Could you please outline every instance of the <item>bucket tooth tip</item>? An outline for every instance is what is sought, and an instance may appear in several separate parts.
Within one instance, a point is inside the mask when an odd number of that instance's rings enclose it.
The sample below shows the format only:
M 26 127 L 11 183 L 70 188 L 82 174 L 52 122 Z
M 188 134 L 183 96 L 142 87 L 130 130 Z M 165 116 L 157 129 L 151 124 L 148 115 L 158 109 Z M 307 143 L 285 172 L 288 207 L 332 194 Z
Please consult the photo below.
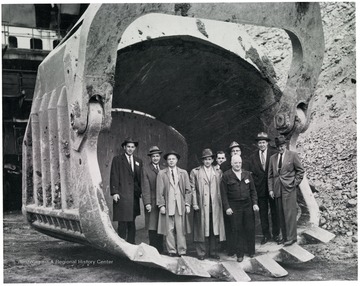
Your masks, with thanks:
M 292 245 L 284 247 L 285 248 L 280 249 L 280 260 L 284 262 L 294 263 L 305 262 L 312 260 L 315 256 L 297 244 L 292 244 Z
M 256 256 L 255 258 L 251 259 L 252 271 L 250 272 L 275 277 L 283 277 L 288 275 L 288 272 L 281 266 L 272 258 L 269 256 L 265 254 L 266 255 Z
M 166 267 L 161 256 L 155 248 L 146 244 L 142 243 L 143 244 L 138 245 L 133 258 L 133 261 L 142 263 L 155 266 L 159 266 L 165 268 L 167 268 Z
M 235 261 L 225 261 L 227 262 L 222 262 L 221 264 L 224 270 L 223 270 L 221 274 L 231 281 L 242 282 L 247 282 L 251 281 L 251 279 L 243 269 L 241 266 L 241 264 Z
M 195 258 L 187 256 L 181 256 L 178 260 L 178 266 L 177 264 L 176 274 L 181 275 L 193 276 L 206 277 L 211 277 L 209 273 L 203 267 L 201 263 Z
M 331 240 L 335 238 L 335 234 L 332 233 L 328 231 L 317 226 L 315 226 L 305 230 L 302 234 L 303 238 L 304 236 L 306 240 L 308 243 L 327 243 L 331 241 Z

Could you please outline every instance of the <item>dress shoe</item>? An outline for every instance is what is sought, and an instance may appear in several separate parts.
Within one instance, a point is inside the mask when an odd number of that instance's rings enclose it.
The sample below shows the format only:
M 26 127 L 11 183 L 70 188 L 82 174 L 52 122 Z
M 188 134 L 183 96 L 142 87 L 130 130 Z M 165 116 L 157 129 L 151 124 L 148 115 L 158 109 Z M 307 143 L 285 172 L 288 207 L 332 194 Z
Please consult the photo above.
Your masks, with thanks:
M 269 238 L 265 236 L 264 236 L 261 242 L 261 245 L 266 244 L 268 242 Z
M 172 257 L 178 257 L 178 254 L 176 253 L 169 253 L 169 256 Z
M 228 252 L 228 256 L 231 257 L 235 255 L 235 253 L 233 252 Z
M 198 257 L 199 260 L 204 260 L 206 258 L 202 255 L 201 255 L 199 256 Z
M 278 234 L 277 236 L 273 236 L 273 240 L 276 242 L 278 242 L 280 240 L 280 236 Z
M 283 239 L 279 239 L 277 242 L 278 245 L 282 244 L 286 241 Z
M 297 240 L 289 240 L 291 241 L 286 241 L 284 244 L 284 246 L 289 246 L 295 243 Z
M 237 257 L 237 262 L 242 262 L 243 260 L 243 256 L 239 257 Z
M 208 257 L 218 260 L 220 259 L 219 255 L 215 254 L 211 255 Z
M 249 257 L 252 258 L 256 255 L 254 254 L 249 254 Z

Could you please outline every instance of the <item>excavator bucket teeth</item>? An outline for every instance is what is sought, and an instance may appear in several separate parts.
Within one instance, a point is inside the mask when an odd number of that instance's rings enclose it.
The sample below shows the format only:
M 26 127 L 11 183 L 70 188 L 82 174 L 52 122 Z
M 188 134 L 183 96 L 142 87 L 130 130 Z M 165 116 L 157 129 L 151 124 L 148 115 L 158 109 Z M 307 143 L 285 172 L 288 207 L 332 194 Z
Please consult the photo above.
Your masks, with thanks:
M 223 267 L 226 272 L 226 276 L 229 277 L 230 281 L 243 282 L 248 282 L 252 280 L 242 268 L 240 264 L 241 263 L 239 263 L 235 261 L 225 261 L 227 262 L 222 262 Z
M 289 246 L 284 247 L 280 250 L 280 254 L 277 258 L 277 260 L 287 263 L 301 263 L 309 261 L 313 259 L 314 257 L 315 256 L 297 244 L 296 243 Z
M 199 262 L 199 260 L 195 258 L 188 256 L 181 256 L 178 260 L 177 271 L 176 269 L 176 274 L 181 275 L 192 276 L 207 277 L 211 277 L 210 275 Z
M 251 268 L 248 272 L 264 275 L 274 277 L 283 277 L 288 275 L 288 272 L 281 266 L 270 256 L 266 254 L 265 255 L 255 256 L 257 257 L 251 259 Z
M 164 260 L 162 257 L 155 248 L 148 245 L 144 243 L 141 243 L 138 247 L 134 257 L 133 256 L 133 261 L 138 262 L 142 264 L 150 266 L 166 268 L 166 263 L 165 265 Z
M 216 263 L 207 269 L 208 273 L 212 276 L 211 277 L 218 279 L 220 281 L 226 281 L 230 282 L 231 281 L 235 281 L 231 274 L 228 271 L 224 266 L 222 263 Z
M 302 234 L 305 238 L 307 243 L 327 243 L 331 241 L 335 236 L 334 234 L 327 231 L 317 226 L 313 226 L 313 227 L 306 229 Z

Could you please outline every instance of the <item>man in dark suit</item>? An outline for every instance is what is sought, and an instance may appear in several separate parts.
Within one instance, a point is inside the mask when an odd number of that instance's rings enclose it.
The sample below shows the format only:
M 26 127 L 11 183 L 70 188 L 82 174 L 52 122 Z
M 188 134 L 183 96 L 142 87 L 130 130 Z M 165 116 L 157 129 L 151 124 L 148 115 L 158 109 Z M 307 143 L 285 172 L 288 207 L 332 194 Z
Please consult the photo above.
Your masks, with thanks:
M 163 244 L 164 236 L 157 233 L 159 214 L 159 210 L 156 204 L 156 183 L 157 175 L 160 170 L 164 168 L 159 164 L 160 162 L 162 151 L 156 146 L 152 146 L 149 150 L 148 156 L 151 158 L 151 162 L 143 167 L 142 190 L 142 197 L 145 209 L 145 225 L 148 230 L 149 238 L 149 244 L 157 249 L 159 253 L 163 253 Z
M 113 220 L 118 222 L 118 233 L 121 238 L 126 239 L 127 242 L 135 244 L 135 231 L 136 233 L 135 220 L 136 216 L 140 215 L 140 205 L 139 200 L 141 196 L 141 183 L 142 161 L 133 155 L 135 150 L 139 143 L 131 138 L 126 138 L 122 145 L 121 145 L 126 153 L 113 157 L 110 175 L 110 191 L 113 198 Z
M 285 246 L 291 245 L 297 241 L 297 204 L 296 206 L 297 198 L 296 189 L 303 179 L 304 174 L 304 170 L 296 152 L 293 152 L 286 149 L 286 141 L 285 136 L 281 135 L 275 138 L 275 143 L 280 153 L 271 156 L 269 165 L 268 182 L 269 193 L 272 198 L 275 198 L 276 207 L 282 235 L 282 240 L 277 243 L 279 244 L 284 243 Z
M 270 206 L 272 225 L 272 234 L 275 241 L 279 241 L 279 228 L 276 211 L 275 200 L 269 197 L 268 186 L 268 177 L 269 161 L 271 156 L 275 153 L 267 147 L 270 140 L 267 133 L 261 132 L 256 136 L 257 145 L 259 150 L 252 155 L 250 159 L 250 170 L 252 173 L 257 193 L 258 198 L 258 202 L 263 238 L 261 244 L 267 243 L 271 238 L 270 232 L 269 217 L 268 213 L 269 211 L 269 204 Z

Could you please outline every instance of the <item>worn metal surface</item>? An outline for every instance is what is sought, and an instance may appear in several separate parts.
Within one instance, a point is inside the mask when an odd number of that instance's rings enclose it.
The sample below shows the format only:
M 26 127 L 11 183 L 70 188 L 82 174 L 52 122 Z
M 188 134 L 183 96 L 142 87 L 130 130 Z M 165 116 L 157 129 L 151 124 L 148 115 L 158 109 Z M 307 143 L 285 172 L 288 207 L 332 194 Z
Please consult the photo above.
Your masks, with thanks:
M 216 148 L 222 148 L 235 138 L 242 142 L 245 158 L 250 152 L 257 129 L 266 130 L 272 137 L 278 132 L 285 134 L 290 140 L 290 148 L 294 149 L 298 134 L 306 129 L 309 123 L 309 106 L 321 67 L 324 49 L 320 11 L 317 3 L 300 3 L 150 4 L 115 4 L 91 5 L 83 16 L 58 47 L 52 51 L 39 67 L 32 109 L 23 144 L 23 212 L 31 226 L 48 235 L 93 246 L 149 266 L 163 268 L 180 275 L 221 276 L 216 270 L 231 273 L 229 266 L 216 267 L 214 262 L 193 263 L 192 257 L 179 259 L 162 256 L 152 247 L 145 244 L 131 245 L 119 237 L 112 226 L 109 209 L 111 203 L 108 192 L 109 165 L 112 157 L 118 150 L 117 142 L 125 135 L 137 135 L 146 144 L 152 145 L 163 142 L 163 148 L 178 147 L 184 158 L 184 168 L 198 162 L 195 154 L 209 142 Z M 293 44 L 293 58 L 286 87 L 281 92 L 272 76 L 271 62 L 237 32 L 228 33 L 238 44 L 235 51 L 223 40 L 217 40 L 215 26 L 205 19 L 237 23 L 244 23 L 285 29 Z M 158 33 L 156 41 L 142 31 L 144 37 L 117 52 L 118 46 L 127 28 L 142 16 L 154 13 L 189 17 L 192 27 L 188 31 L 182 24 L 175 30 Z M 302 197 L 311 214 L 301 221 L 306 226 L 317 225 L 318 209 L 306 179 L 300 186 Z M 114 108 L 134 109 L 154 115 L 157 119 L 151 119 L 121 111 L 113 113 Z M 137 150 L 146 161 L 146 145 Z M 251 263 L 246 262 L 244 267 L 245 271 L 251 271 Z M 280 252 L 276 249 L 270 257 L 276 257 Z M 230 280 L 248 279 L 234 276 Z
M 274 277 L 283 277 L 288 275 L 288 272 L 281 266 L 270 256 L 266 254 L 258 256 L 251 260 L 251 267 L 248 271 L 248 272 L 271 276 Z

